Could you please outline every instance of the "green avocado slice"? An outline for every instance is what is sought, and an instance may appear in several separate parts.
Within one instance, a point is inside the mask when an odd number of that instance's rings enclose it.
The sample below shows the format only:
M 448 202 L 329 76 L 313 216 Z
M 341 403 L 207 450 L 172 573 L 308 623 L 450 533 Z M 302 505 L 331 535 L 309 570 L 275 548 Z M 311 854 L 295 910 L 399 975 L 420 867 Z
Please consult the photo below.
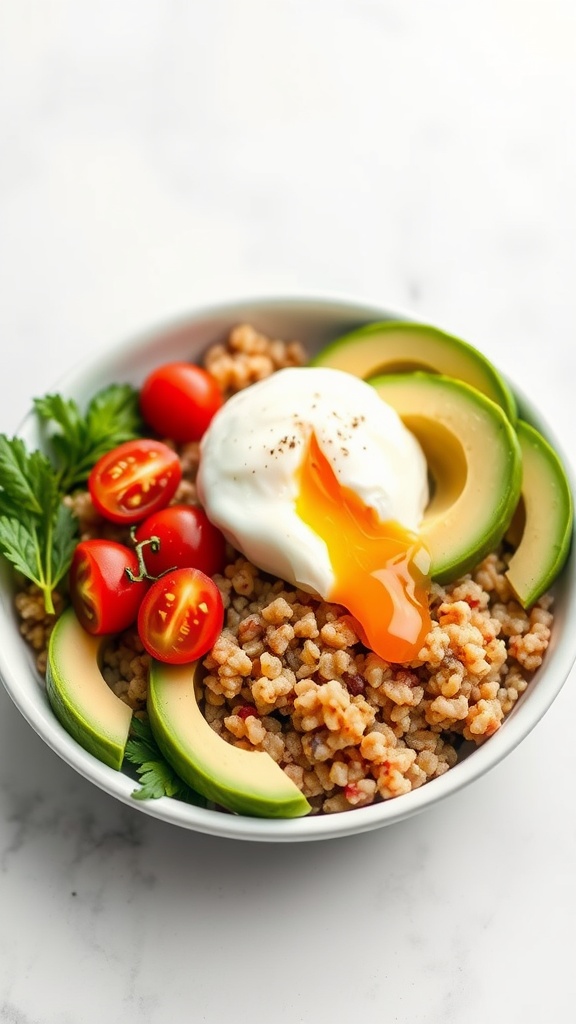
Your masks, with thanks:
M 483 394 L 461 381 L 437 374 L 416 372 L 378 377 L 369 381 L 383 399 L 397 411 L 407 428 L 413 432 L 424 451 L 432 481 L 432 495 L 420 528 L 420 534 L 431 554 L 431 576 L 441 583 L 450 582 L 469 571 L 500 542 L 510 522 L 519 499 L 522 473 L 520 446 L 514 429 L 501 408 Z
M 201 668 L 200 662 L 183 665 L 169 665 L 153 659 L 150 664 L 147 708 L 150 724 L 157 743 L 169 763 L 185 782 L 208 799 L 232 811 L 245 815 L 274 818 L 289 818 L 303 816 L 311 811 L 310 805 L 296 785 L 266 752 L 240 749 L 226 742 L 208 724 L 199 707 L 196 692 L 196 678 Z
M 101 761 L 117 770 L 121 769 L 133 712 L 108 686 L 99 668 L 99 660 L 104 638 L 92 636 L 85 631 L 70 607 L 56 622 L 49 641 L 46 681 L 48 699 L 54 712 L 66 731 L 85 749 Z
M 401 373 L 416 370 L 439 373 L 468 383 L 491 399 L 502 408 L 511 422 L 515 423 L 517 416 L 516 402 L 511 390 L 501 375 L 487 358 L 469 343 L 429 325 L 396 320 L 370 324 L 335 340 L 321 350 L 312 361 L 312 365 L 341 369 L 366 380 L 389 373 Z
M 510 560 L 506 576 L 522 607 L 529 608 L 548 589 L 565 564 L 570 548 L 573 525 L 573 499 L 570 486 L 560 459 L 552 447 L 536 429 L 520 419 L 516 427 L 522 452 L 523 474 L 520 509 L 525 523 L 518 546 Z

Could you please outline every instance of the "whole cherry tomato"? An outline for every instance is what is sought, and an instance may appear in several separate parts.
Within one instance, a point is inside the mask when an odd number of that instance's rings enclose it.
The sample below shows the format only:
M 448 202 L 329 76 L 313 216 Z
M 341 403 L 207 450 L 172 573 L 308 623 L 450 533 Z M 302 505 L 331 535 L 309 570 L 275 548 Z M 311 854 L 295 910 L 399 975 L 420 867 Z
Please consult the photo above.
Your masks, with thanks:
M 183 664 L 196 660 L 207 652 L 214 644 L 222 628 L 224 611 L 221 595 L 213 580 L 196 568 L 181 568 L 165 575 L 153 583 L 142 601 L 138 614 L 138 633 L 147 653 L 159 660 L 174 664 Z
M 210 577 L 224 568 L 226 542 L 221 532 L 211 522 L 202 508 L 186 505 L 173 505 L 150 515 L 135 531 L 135 539 L 138 544 L 144 541 L 152 542 L 142 546 L 142 555 L 148 574 L 155 577 L 175 568 L 196 567 Z
M 136 621 L 138 610 L 150 584 L 146 579 L 130 580 L 128 569 L 135 577 L 139 577 L 139 566 L 136 552 L 115 541 L 100 539 L 90 539 L 79 543 L 74 552 L 69 573 L 69 586 L 72 603 L 78 619 L 86 631 L 93 635 L 103 635 L 124 630 Z
M 113 449 L 98 460 L 92 469 L 88 479 L 88 487 L 94 506 L 101 515 L 115 523 L 135 523 L 144 520 L 147 516 L 168 504 L 179 485 L 182 475 L 182 468 L 177 453 L 160 441 L 149 439 L 138 439 L 126 442 Z
M 140 391 L 140 410 L 145 421 L 159 434 L 181 443 L 200 440 L 212 418 L 223 403 L 223 396 L 213 378 L 201 367 L 185 362 L 171 362 L 156 368 L 145 380 Z

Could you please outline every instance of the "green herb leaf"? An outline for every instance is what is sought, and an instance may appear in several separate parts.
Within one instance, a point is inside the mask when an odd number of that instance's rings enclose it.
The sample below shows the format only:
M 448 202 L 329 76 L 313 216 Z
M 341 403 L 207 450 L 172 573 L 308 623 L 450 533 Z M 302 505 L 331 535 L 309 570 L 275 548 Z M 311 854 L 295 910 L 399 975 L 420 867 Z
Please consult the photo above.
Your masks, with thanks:
M 138 391 L 130 385 L 114 384 L 97 393 L 89 404 L 86 415 L 86 422 L 91 437 L 105 439 L 113 432 L 117 437 L 121 435 L 123 441 L 138 435 L 142 428 L 142 422 L 139 410 L 139 400 Z
M 50 394 L 34 400 L 34 407 L 39 417 L 51 425 L 49 436 L 50 442 L 57 461 L 63 473 L 69 466 L 75 466 L 78 462 L 86 445 L 86 429 L 78 406 L 74 400 L 65 400 L 60 394 Z
M 92 467 L 99 458 L 121 443 L 141 435 L 142 431 L 142 422 L 139 411 L 137 390 L 130 385 L 113 384 L 99 391 L 89 403 L 84 417 L 75 401 L 64 399 L 61 395 L 55 394 L 36 399 L 34 403 L 37 413 L 48 425 L 50 442 L 57 464 L 60 478 L 59 482 L 61 491 L 66 492 L 85 483 Z
M 138 765 L 148 760 L 153 759 L 158 756 L 159 749 L 155 740 L 150 726 L 147 720 L 143 720 L 134 716 L 131 723 L 131 734 L 127 744 L 125 753 L 128 760 L 133 764 Z
M 52 536 L 51 565 L 52 586 L 55 587 L 66 574 L 70 566 L 75 547 L 78 541 L 78 522 L 68 507 L 60 502 L 54 522 Z
M 43 593 L 47 612 L 53 613 L 53 591 L 68 569 L 76 541 L 77 525 L 74 516 L 63 504 L 56 475 L 49 459 L 40 451 L 28 452 L 21 438 L 10 438 L 0 434 L 0 551 L 17 570 L 38 586 Z
M 140 779 L 141 787 L 132 794 L 135 799 L 157 799 L 163 796 L 175 797 L 179 795 L 181 784 L 174 780 L 174 775 L 169 765 L 165 762 L 155 760 L 142 763 L 137 769 Z
M 43 593 L 47 613 L 54 612 L 53 591 L 68 571 L 77 538 L 77 525 L 74 515 L 63 503 L 63 497 L 69 491 L 85 482 L 94 463 L 104 454 L 121 443 L 138 435 L 141 431 L 137 391 L 129 385 L 111 385 L 97 393 L 90 402 L 84 417 L 75 401 L 54 393 L 34 401 L 38 416 L 45 422 L 53 460 L 39 450 L 29 452 L 22 438 L 0 435 L 0 551 L 20 573 L 37 585 Z
M 53 469 L 47 457 L 38 451 L 28 452 L 23 440 L 17 437 L 11 439 L 2 433 L 0 437 L 0 498 L 2 511 L 5 515 L 14 512 L 29 511 L 39 515 L 43 514 L 45 508 L 43 490 L 46 483 L 53 475 Z
M 176 773 L 161 753 L 148 722 L 133 717 L 131 728 L 132 734 L 126 746 L 125 759 L 136 767 L 136 771 L 140 778 L 141 787 L 132 793 L 133 798 L 138 800 L 157 799 L 163 796 L 168 796 L 200 806 L 206 806 L 206 800 L 187 785 Z
M 36 524 L 32 520 L 27 522 L 2 515 L 0 519 L 0 548 L 5 556 L 17 570 L 39 586 L 42 586 L 42 574 L 40 550 L 36 528 Z
M 18 517 L 0 515 L 0 551 L 16 570 L 38 586 L 43 593 L 46 611 L 50 614 L 54 612 L 53 591 L 68 569 L 76 542 L 77 524 L 69 510 L 61 504 L 57 505 L 55 512 L 50 509 L 48 499 L 46 513 L 42 518 L 25 511 Z

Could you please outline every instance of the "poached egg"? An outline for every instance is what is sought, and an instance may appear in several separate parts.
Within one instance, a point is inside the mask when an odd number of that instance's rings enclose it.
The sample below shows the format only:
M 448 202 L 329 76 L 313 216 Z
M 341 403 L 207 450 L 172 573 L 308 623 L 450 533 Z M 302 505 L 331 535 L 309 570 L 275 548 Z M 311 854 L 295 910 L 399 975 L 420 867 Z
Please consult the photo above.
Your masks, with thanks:
M 238 550 L 258 567 L 328 601 L 343 605 L 354 619 L 353 625 L 361 640 L 388 662 L 406 662 L 415 659 L 431 624 L 428 609 L 429 555 L 417 533 L 428 498 L 427 465 L 417 440 L 371 386 L 344 371 L 326 368 L 286 368 L 236 394 L 217 412 L 203 438 L 197 484 L 199 497 L 209 518 Z

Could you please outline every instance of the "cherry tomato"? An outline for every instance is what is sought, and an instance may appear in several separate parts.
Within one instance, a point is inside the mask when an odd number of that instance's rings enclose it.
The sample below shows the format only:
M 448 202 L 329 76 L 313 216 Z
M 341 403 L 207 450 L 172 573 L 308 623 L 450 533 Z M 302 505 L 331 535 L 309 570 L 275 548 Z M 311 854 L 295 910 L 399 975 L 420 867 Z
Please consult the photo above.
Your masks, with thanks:
M 177 454 L 162 442 L 149 439 L 139 439 L 123 443 L 109 452 L 98 460 L 89 475 L 88 486 L 93 504 L 101 515 L 115 523 L 135 523 L 144 520 L 147 516 L 168 504 L 179 485 L 182 475 L 182 467 Z
M 145 421 L 159 434 L 181 443 L 200 440 L 212 418 L 223 403 L 223 396 L 215 381 L 204 369 L 191 363 L 173 362 L 161 366 L 150 373 L 143 383 L 140 393 L 140 410 Z
M 170 572 L 153 583 L 142 601 L 138 615 L 138 630 L 142 643 L 149 654 L 159 660 L 173 664 L 183 664 L 196 660 L 207 652 L 214 644 L 222 628 L 224 615 L 223 602 L 219 591 L 213 580 L 197 569 L 188 567 Z
M 149 587 L 147 579 L 131 581 L 126 570 L 130 570 L 137 577 L 139 573 L 138 558 L 134 551 L 115 541 L 99 539 L 90 539 L 79 543 L 74 551 L 69 574 L 69 586 L 72 603 L 78 619 L 86 631 L 93 635 L 103 635 L 127 629 L 136 619 L 141 602 Z
M 135 539 L 138 544 L 156 537 L 159 544 L 149 543 L 142 547 L 142 555 L 148 574 L 155 577 L 175 568 L 196 567 L 210 577 L 223 569 L 225 562 L 225 540 L 221 532 L 211 523 L 206 514 L 201 508 L 187 505 L 172 505 L 149 516 L 138 528 L 135 533 Z

